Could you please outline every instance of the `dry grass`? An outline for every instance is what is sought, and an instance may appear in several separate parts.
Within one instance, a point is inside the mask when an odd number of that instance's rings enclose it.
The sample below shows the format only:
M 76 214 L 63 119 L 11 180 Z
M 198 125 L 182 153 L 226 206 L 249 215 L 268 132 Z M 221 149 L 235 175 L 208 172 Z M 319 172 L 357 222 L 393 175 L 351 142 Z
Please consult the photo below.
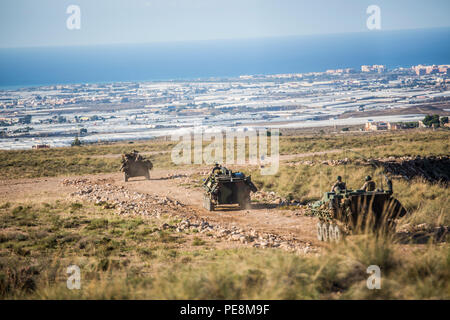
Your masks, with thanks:
M 320 255 L 303 256 L 274 249 L 239 249 L 219 250 L 207 245 L 197 236 L 157 230 L 154 220 L 137 217 L 118 217 L 107 210 L 84 203 L 70 203 L 61 201 L 52 203 L 2 204 L 0 212 L 2 230 L 0 245 L 0 298 L 6 299 L 229 299 L 450 299 L 450 251 L 448 245 L 429 244 L 421 247 L 412 247 L 407 250 L 389 239 L 368 234 L 350 238 L 323 251 Z M 366 270 L 369 265 L 377 265 L 382 269 L 382 290 L 370 290 L 365 286 L 368 275 Z M 69 290 L 66 286 L 66 268 L 74 263 L 81 268 L 81 290 Z M 186 243 L 192 243 L 194 247 L 187 248 Z
M 43 177 L 66 175 L 72 175 L 93 174 L 115 172 L 119 171 L 120 167 L 120 154 L 126 152 L 130 152 L 135 149 L 141 152 L 154 152 L 149 157 L 157 167 L 167 167 L 170 162 L 170 154 L 165 153 L 175 145 L 170 141 L 151 141 L 128 144 L 123 143 L 100 145 L 85 145 L 78 147 L 52 148 L 53 149 L 0 151 L 0 169 L 2 174 L 2 178 L 7 179 Z
M 419 130 L 415 129 L 395 132 L 359 133 L 343 133 L 332 135 L 313 135 L 286 137 L 280 138 L 280 154 L 293 154 L 315 152 L 329 150 L 358 150 L 358 153 L 366 157 L 404 156 L 405 155 L 420 155 L 424 156 L 435 155 L 447 155 L 450 148 L 450 130 Z M 345 155 L 350 158 L 357 158 L 362 156 L 349 152 Z M 332 154 L 331 158 L 342 157 L 343 154 Z
M 150 158 L 153 162 L 155 167 L 164 168 L 176 167 L 171 160 L 170 152 L 177 142 L 158 140 L 150 140 L 145 142 L 84 145 L 80 147 L 57 148 L 36 150 L 0 151 L 0 168 L 3 178 L 7 179 L 41 177 L 49 176 L 106 173 L 119 171 L 120 165 L 120 158 L 116 155 L 136 149 L 142 152 L 153 152 Z M 340 149 L 357 150 L 358 153 L 348 151 L 344 153 L 323 155 L 315 159 L 341 158 L 345 156 L 350 158 L 395 156 L 408 155 L 447 155 L 450 148 L 450 130 L 427 131 L 413 130 L 397 132 L 389 132 L 373 134 L 359 133 L 328 135 L 315 135 L 280 137 L 280 154 L 295 154 Z M 268 148 L 270 153 L 270 139 L 268 139 L 269 144 Z M 248 157 L 248 146 L 245 151 Z M 209 143 L 204 142 L 204 147 Z M 224 155 L 226 154 L 224 145 Z

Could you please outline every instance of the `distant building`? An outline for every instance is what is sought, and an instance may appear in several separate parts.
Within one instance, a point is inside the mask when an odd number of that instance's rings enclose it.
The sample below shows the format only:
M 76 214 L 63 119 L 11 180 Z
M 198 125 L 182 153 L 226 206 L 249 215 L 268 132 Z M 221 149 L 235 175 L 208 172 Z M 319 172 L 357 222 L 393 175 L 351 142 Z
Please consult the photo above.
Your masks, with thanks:
M 401 129 L 401 126 L 399 124 L 395 123 L 385 122 L 381 121 L 379 122 L 367 122 L 365 125 L 364 130 L 367 131 L 371 131 L 390 130 L 397 130 Z
M 421 128 L 427 128 L 427 126 L 422 122 L 424 121 L 419 120 L 418 123 L 418 127 Z
M 331 74 L 346 74 L 355 73 L 355 70 L 352 68 L 346 68 L 344 69 L 330 69 L 326 71 L 326 73 Z
M 421 65 L 413 67 L 414 72 L 419 76 L 427 74 L 426 73 L 426 67 Z
M 391 123 L 389 121 L 387 126 L 389 131 L 390 130 L 399 130 L 401 128 L 399 124 L 395 123 Z
M 361 68 L 361 72 L 375 72 L 382 73 L 386 71 L 386 67 L 383 65 L 371 65 L 373 66 L 367 65 L 362 65 Z
M 440 66 L 434 65 L 429 66 L 421 65 L 416 65 L 418 66 L 413 66 L 412 69 L 418 76 L 428 74 L 450 74 L 450 65 L 438 65 Z
M 373 69 L 377 71 L 378 73 L 382 73 L 386 71 L 386 67 L 383 65 L 373 65 Z
M 388 130 L 388 124 L 385 122 L 366 122 L 364 130 L 367 131 L 373 131 L 384 130 Z
M 46 144 L 40 144 L 36 145 L 34 145 L 33 144 L 32 149 L 43 149 L 50 148 L 50 146 Z
M 450 65 L 440 65 L 438 69 L 439 69 L 439 73 L 446 74 L 446 75 L 450 75 Z
M 361 71 L 364 72 L 369 72 L 371 71 L 371 67 L 367 65 L 362 65 L 361 67 Z
M 427 66 L 426 69 L 426 73 L 429 74 L 435 74 L 439 73 L 439 69 L 438 66 L 434 65 L 430 66 Z
M 32 116 L 30 115 L 26 115 L 22 117 L 19 117 L 17 122 L 21 124 L 30 124 L 31 122 Z

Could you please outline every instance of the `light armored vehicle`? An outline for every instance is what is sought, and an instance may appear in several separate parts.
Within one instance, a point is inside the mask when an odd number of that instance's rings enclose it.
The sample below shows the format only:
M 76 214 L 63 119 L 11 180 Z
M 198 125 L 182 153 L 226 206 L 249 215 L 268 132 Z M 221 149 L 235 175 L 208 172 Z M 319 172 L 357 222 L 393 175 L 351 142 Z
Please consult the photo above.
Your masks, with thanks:
M 139 154 L 135 149 L 132 153 L 126 153 L 122 155 L 122 164 L 120 169 L 124 174 L 124 179 L 126 183 L 130 177 L 135 177 L 144 176 L 148 180 L 150 179 L 150 175 L 149 171 L 153 168 L 152 162 L 148 159 L 146 159 Z
M 203 184 L 205 190 L 203 207 L 212 212 L 216 206 L 227 204 L 239 204 L 240 209 L 246 209 L 250 207 L 251 200 L 250 195 L 251 192 L 256 192 L 257 190 L 256 186 L 252 183 L 250 176 L 246 176 L 241 172 L 233 172 L 222 166 L 216 165 L 209 176 L 205 180 Z
M 389 231 L 395 226 L 395 219 L 404 216 L 407 212 L 400 202 L 392 196 L 392 182 L 388 179 L 388 190 L 379 189 L 374 191 L 354 190 L 345 189 L 332 192 L 325 192 L 322 199 L 310 205 L 309 210 L 311 215 L 316 216 L 319 220 L 317 224 L 317 236 L 320 241 L 334 240 L 339 241 L 344 233 L 357 232 L 369 229 Z

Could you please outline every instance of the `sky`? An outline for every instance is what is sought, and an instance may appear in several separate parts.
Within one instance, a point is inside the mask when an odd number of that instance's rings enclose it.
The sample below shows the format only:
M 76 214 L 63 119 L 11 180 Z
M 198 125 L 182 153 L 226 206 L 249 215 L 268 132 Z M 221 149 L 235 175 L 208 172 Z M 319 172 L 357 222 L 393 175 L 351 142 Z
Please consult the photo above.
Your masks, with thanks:
M 422 28 L 450 27 L 450 1 L 446 0 L 302 0 L 0 0 L 0 48 L 62 46 L 186 41 L 225 39 L 238 39 L 354 32 L 378 32 L 367 28 L 366 21 L 370 15 L 366 13 L 368 5 L 379 5 L 381 16 L 381 30 L 417 29 Z M 69 5 L 77 5 L 80 9 L 80 29 L 69 30 L 66 23 L 70 15 L 66 12 Z

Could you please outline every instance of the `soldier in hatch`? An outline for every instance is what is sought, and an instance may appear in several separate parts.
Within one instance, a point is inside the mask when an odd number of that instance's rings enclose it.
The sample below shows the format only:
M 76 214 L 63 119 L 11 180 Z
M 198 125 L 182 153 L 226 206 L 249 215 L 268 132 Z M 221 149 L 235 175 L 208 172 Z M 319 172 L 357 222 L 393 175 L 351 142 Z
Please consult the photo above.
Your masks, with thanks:
M 366 191 L 375 191 L 376 187 L 376 185 L 374 181 L 372 179 L 370 175 L 366 176 L 364 185 L 362 186 L 361 190 Z
M 221 170 L 221 166 L 216 162 L 214 168 L 212 169 L 212 173 L 215 174 L 219 174 Z
M 132 157 L 133 161 L 137 161 L 142 160 L 142 157 L 140 156 L 138 151 L 137 150 L 133 150 Z
M 342 181 L 342 177 L 340 176 L 338 176 L 335 183 L 334 184 L 331 189 L 331 192 L 334 192 L 346 190 L 346 186 L 345 182 Z

